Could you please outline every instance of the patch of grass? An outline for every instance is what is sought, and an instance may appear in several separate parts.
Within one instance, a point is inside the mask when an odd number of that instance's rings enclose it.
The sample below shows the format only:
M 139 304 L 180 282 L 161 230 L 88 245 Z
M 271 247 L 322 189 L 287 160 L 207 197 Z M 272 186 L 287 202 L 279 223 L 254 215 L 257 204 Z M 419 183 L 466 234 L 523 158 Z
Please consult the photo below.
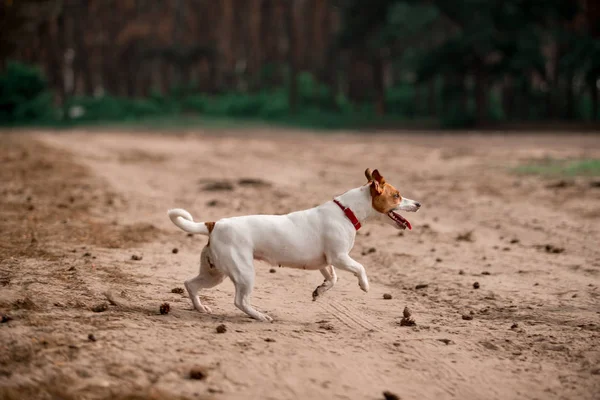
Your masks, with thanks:
M 565 176 L 569 177 L 582 176 L 600 176 L 600 159 L 561 160 L 551 159 L 545 159 L 539 161 L 524 165 L 515 168 L 515 172 L 522 174 L 549 176 Z

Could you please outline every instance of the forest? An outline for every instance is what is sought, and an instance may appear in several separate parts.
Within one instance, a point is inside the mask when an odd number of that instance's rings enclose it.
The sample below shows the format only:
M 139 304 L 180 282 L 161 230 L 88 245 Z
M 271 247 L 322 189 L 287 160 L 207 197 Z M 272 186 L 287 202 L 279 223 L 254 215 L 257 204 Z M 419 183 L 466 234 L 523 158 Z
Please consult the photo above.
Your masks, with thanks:
M 600 89 L 600 1 L 590 0 L 139 0 L 3 0 L 0 6 L 0 125 L 61 123 L 66 124 L 129 120 L 170 116 L 181 118 L 192 116 L 259 120 L 331 128 L 413 123 L 445 128 L 483 127 L 509 123 L 547 122 L 592 123 L 599 119 L 598 93 Z

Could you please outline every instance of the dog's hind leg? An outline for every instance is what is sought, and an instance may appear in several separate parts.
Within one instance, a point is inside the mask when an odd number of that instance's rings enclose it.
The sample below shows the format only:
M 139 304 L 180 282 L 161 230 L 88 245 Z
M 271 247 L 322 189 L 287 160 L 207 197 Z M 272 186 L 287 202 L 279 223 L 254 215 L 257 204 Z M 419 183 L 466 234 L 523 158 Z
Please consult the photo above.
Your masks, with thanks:
M 221 254 L 219 259 L 223 264 L 224 270 L 226 270 L 235 287 L 235 296 L 234 303 L 236 307 L 247 314 L 251 317 L 260 321 L 268 322 L 272 322 L 273 319 L 269 316 L 254 309 L 250 303 L 251 296 L 254 284 L 254 272 L 253 257 L 251 251 L 246 252 L 238 248 L 237 250 L 226 255 Z
M 333 266 L 330 265 L 320 270 L 325 279 L 324 282 L 315 289 L 312 294 L 313 300 L 314 301 L 320 296 L 333 287 L 337 281 L 337 275 Z
M 195 277 L 184 282 L 184 284 L 187 290 L 189 296 L 193 303 L 195 309 L 200 312 L 211 313 L 211 309 L 207 306 L 202 304 L 197 294 L 198 290 L 214 287 L 223 281 L 226 275 L 211 262 L 208 245 L 202 250 L 200 262 L 200 269 L 199 274 Z

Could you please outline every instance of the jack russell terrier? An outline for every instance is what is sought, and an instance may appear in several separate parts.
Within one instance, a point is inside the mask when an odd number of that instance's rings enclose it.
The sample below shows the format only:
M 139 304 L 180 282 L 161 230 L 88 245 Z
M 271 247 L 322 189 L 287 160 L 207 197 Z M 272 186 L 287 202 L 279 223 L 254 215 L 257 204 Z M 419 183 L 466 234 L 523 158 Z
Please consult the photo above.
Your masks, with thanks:
M 398 229 L 412 229 L 410 222 L 400 215 L 398 211 L 417 212 L 421 206 L 419 202 L 402 197 L 397 189 L 386 181 L 377 170 L 366 169 L 365 174 L 368 180 L 367 184 L 350 190 L 317 207 L 284 215 L 254 215 L 226 218 L 213 222 L 194 222 L 190 213 L 182 209 L 170 209 L 167 214 L 175 225 L 189 233 L 209 235 L 208 244 L 202 249 L 199 274 L 184 283 L 196 311 L 211 313 L 210 308 L 202 303 L 197 295 L 198 290 L 217 286 L 227 276 L 233 281 L 235 288 L 234 305 L 253 318 L 262 321 L 272 321 L 271 317 L 254 309 L 249 302 L 255 279 L 253 260 L 261 260 L 274 265 L 320 271 L 326 280 L 315 289 L 312 295 L 314 300 L 333 287 L 338 279 L 333 266 L 352 273 L 358 278 L 358 284 L 363 291 L 368 292 L 369 284 L 364 267 L 349 256 L 355 240 L 356 232 L 366 220 L 377 218 Z

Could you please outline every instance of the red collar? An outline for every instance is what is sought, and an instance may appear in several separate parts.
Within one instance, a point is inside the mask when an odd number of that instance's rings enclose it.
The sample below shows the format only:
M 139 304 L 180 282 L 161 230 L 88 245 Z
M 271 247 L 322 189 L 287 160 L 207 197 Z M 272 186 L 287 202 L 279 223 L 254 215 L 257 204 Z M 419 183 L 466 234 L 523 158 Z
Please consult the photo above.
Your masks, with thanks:
M 336 199 L 333 199 L 333 202 L 339 206 L 353 225 L 357 231 L 361 228 L 361 224 L 360 223 L 351 209 L 344 206 Z

